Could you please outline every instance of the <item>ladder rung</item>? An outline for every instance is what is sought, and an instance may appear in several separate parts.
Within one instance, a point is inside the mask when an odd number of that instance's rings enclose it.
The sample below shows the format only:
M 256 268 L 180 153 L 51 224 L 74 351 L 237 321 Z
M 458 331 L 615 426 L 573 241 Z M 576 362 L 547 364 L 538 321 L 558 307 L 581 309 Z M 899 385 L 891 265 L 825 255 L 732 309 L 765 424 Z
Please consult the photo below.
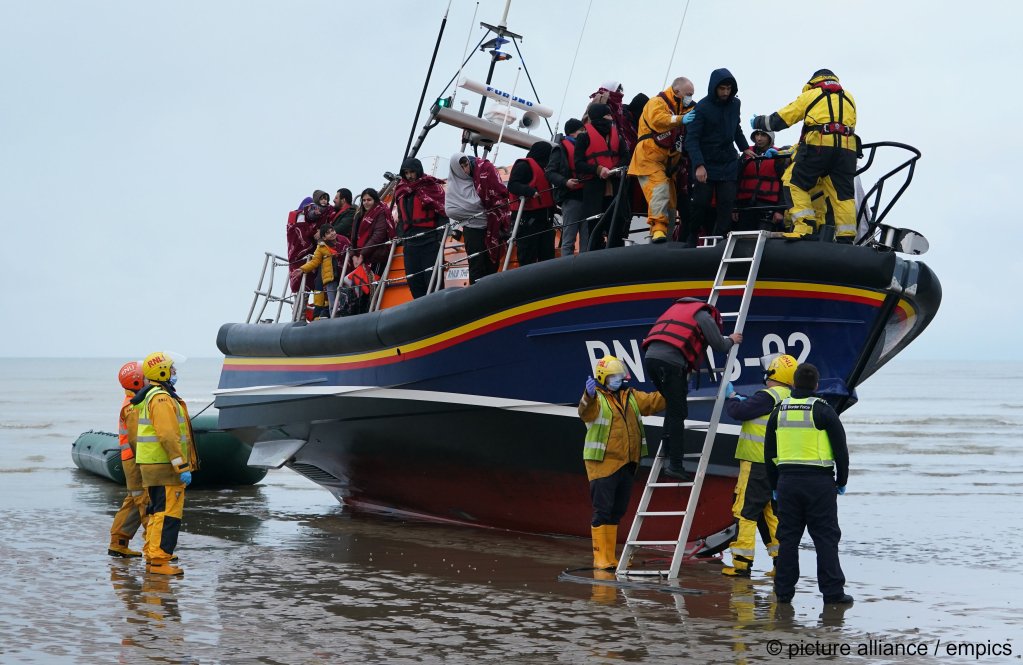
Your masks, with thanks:
M 649 483 L 647 487 L 689 487 L 693 485 L 693 482 L 657 482 L 653 483 Z
M 642 570 L 628 570 L 618 574 L 628 576 L 664 576 L 668 574 L 669 570 L 659 570 L 646 569 Z
M 724 290 L 745 290 L 746 286 L 744 284 L 740 285 L 717 286 L 713 287 L 713 290 L 721 291 Z
M 721 262 L 724 263 L 741 263 L 743 262 L 748 263 L 752 263 L 753 259 L 752 256 L 747 258 L 723 258 Z
M 737 317 L 739 316 L 739 312 L 721 312 L 720 314 L 722 318 L 729 317 Z
M 683 516 L 687 514 L 687 511 L 645 511 L 637 513 L 638 515 L 647 516 Z
M 677 545 L 679 541 L 657 540 L 642 540 L 637 540 L 635 541 L 627 541 L 627 545 L 637 546 L 646 545 Z

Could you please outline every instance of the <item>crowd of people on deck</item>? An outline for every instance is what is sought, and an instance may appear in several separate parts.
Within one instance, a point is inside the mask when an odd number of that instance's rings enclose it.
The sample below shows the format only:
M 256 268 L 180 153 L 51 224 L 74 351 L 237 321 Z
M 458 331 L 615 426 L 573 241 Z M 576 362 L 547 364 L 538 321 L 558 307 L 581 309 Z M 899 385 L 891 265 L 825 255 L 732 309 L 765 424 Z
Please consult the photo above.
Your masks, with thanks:
M 288 216 L 288 251 L 292 289 L 296 291 L 307 274 L 306 290 L 314 293 L 315 317 L 345 315 L 367 311 L 372 282 L 389 268 L 394 243 L 401 243 L 406 279 L 413 299 L 444 287 L 444 270 L 433 270 L 447 231 L 464 242 L 470 285 L 498 271 L 513 228 L 517 264 L 525 265 L 589 250 L 625 245 L 633 216 L 645 210 L 652 244 L 672 240 L 695 247 L 700 236 L 724 236 L 734 230 L 772 230 L 794 238 L 818 237 L 852 243 L 856 235 L 854 180 L 860 142 L 855 133 L 855 101 L 829 69 L 815 71 L 794 101 L 770 115 L 753 115 L 744 129 L 736 78 L 724 68 L 711 72 L 705 97 L 696 102 L 694 82 L 681 76 L 652 98 L 640 93 L 624 104 L 624 88 L 618 81 L 604 81 L 592 95 L 581 119 L 570 118 L 553 142 L 539 140 L 511 167 L 506 184 L 489 159 L 460 152 L 452 155 L 446 182 L 425 173 L 420 159 L 407 158 L 384 198 L 373 188 L 364 189 L 356 202 L 350 189 L 339 188 L 333 198 L 318 189 Z M 801 122 L 802 131 L 796 146 L 775 147 L 775 132 Z

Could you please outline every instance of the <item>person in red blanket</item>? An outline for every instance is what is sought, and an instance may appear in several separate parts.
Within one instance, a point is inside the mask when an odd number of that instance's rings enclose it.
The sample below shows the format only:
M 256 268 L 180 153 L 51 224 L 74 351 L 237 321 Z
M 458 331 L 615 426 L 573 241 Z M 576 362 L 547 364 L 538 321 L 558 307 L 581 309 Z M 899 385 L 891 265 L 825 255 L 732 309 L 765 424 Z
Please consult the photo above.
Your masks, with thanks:
M 361 195 L 362 209 L 356 216 L 356 234 L 354 247 L 357 252 L 378 276 L 382 273 L 390 252 L 388 241 L 395 237 L 395 224 L 388 207 L 381 203 L 379 193 L 374 188 L 366 188 Z
M 455 152 L 450 161 L 450 171 L 446 194 L 446 214 L 453 220 L 463 223 L 462 227 L 468 259 L 469 279 L 470 285 L 488 275 L 495 273 L 501 256 L 501 244 L 510 232 L 509 193 L 492 163 L 484 159 Z
M 422 163 L 417 158 L 407 158 L 401 166 L 401 178 L 395 187 L 395 198 L 399 224 L 398 229 L 404 248 L 404 262 L 407 283 L 414 299 L 426 295 L 437 256 L 440 250 L 442 233 L 438 230 L 447 223 L 444 213 L 445 207 L 445 192 L 442 182 L 433 176 L 424 174 Z M 443 288 L 443 272 L 437 288 Z

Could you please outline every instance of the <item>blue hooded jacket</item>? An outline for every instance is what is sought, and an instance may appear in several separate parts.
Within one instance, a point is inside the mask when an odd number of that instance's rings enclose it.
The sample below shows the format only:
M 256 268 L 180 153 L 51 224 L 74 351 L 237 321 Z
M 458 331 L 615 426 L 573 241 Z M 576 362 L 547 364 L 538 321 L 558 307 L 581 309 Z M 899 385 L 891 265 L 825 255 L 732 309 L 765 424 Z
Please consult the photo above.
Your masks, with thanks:
M 686 149 L 691 159 L 693 171 L 702 164 L 706 168 L 709 180 L 736 180 L 738 175 L 736 145 L 742 150 L 748 149 L 749 144 L 740 125 L 740 101 L 736 96 L 738 89 L 735 79 L 727 68 L 713 70 L 708 85 L 708 95 L 699 101 L 696 107 L 696 118 L 687 126 Z M 716 87 L 724 83 L 732 83 L 732 92 L 729 98 L 723 102 L 717 98 Z

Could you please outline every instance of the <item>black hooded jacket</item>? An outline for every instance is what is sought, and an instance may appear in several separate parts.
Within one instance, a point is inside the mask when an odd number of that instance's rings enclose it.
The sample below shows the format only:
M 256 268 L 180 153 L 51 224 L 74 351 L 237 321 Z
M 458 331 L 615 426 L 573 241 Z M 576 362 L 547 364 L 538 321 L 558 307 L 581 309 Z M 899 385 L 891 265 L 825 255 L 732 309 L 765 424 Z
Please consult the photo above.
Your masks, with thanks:
M 745 150 L 750 146 L 740 125 L 741 113 L 741 102 L 736 96 L 738 89 L 735 79 L 727 69 L 721 68 L 713 71 L 710 77 L 707 96 L 699 101 L 696 107 L 696 117 L 687 127 L 685 147 L 691 159 L 693 171 L 702 164 L 706 168 L 709 180 L 737 180 L 737 145 L 740 150 Z M 716 87 L 724 83 L 732 83 L 732 94 L 725 102 L 717 99 Z
M 532 178 L 532 170 L 526 159 L 519 159 L 514 164 L 509 176 L 508 190 L 517 197 L 521 196 L 530 197 L 536 194 L 537 190 L 529 185 Z M 543 171 L 547 167 L 552 150 L 552 144 L 546 141 L 538 141 L 532 145 L 527 153 L 526 158 L 534 159 Z

